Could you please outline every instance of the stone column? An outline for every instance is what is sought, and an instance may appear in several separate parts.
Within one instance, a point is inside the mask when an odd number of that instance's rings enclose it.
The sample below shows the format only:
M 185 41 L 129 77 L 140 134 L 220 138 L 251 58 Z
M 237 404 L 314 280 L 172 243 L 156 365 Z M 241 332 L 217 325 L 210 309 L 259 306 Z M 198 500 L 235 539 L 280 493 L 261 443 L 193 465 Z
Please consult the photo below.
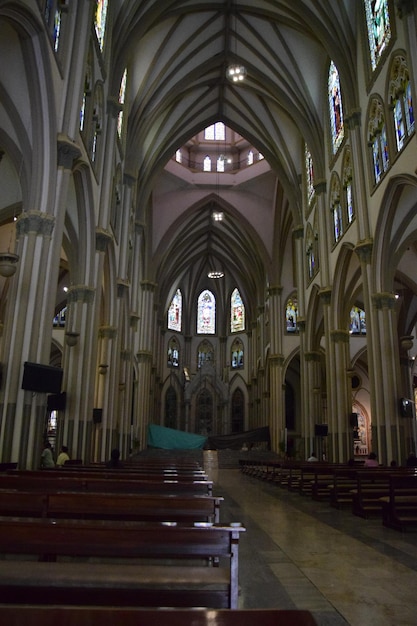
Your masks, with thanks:
M 353 452 L 350 447 L 351 443 L 349 435 L 349 416 L 351 412 L 352 403 L 351 390 L 349 387 L 350 379 L 348 375 L 349 365 L 349 334 L 347 330 L 331 330 L 332 350 L 334 357 L 334 376 L 333 397 L 335 401 L 336 413 L 332 415 L 332 429 L 335 428 L 334 438 L 335 446 L 333 450 L 334 456 L 333 461 L 338 462 L 343 462 L 352 456 Z
M 375 326 L 375 331 L 374 335 L 378 337 L 378 341 L 374 343 L 375 358 L 373 362 L 373 371 L 369 373 L 374 377 L 375 395 L 374 402 L 375 410 L 372 414 L 372 448 L 377 454 L 380 462 L 388 463 L 393 459 L 399 459 L 401 455 L 399 438 L 398 409 L 398 403 L 400 383 L 398 339 L 396 333 L 397 325 L 395 311 L 396 298 L 394 293 L 378 293 L 373 296 L 374 311 L 373 322 Z

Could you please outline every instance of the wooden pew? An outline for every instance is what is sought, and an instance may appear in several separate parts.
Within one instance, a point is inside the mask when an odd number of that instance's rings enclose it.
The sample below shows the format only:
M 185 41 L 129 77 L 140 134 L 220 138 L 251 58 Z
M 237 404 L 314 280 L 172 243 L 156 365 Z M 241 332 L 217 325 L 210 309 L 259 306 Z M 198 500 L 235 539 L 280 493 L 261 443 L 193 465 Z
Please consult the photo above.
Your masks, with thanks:
M 110 606 L 238 608 L 238 563 L 240 534 L 246 530 L 241 524 L 217 525 L 198 523 L 193 524 L 89 521 L 4 518 L 0 520 L 0 553 L 7 556 L 20 555 L 19 559 L 0 560 L 0 595 L 3 603 L 32 604 L 36 605 L 55 604 Z
M 42 493 L 26 491 L 2 490 L 0 494 L 0 516 L 10 515 L 14 516 L 77 519 L 103 519 L 142 521 L 175 521 L 192 522 L 197 521 L 219 523 L 220 519 L 220 503 L 224 501 L 222 497 L 204 495 L 136 494 L 72 492 L 49 492 Z
M 357 469 L 349 467 L 340 468 L 334 470 L 333 477 L 333 481 L 330 487 L 329 498 L 330 496 L 330 504 L 335 508 L 341 508 L 347 506 L 352 507 L 353 490 L 355 490 L 357 486 L 357 482 L 356 475 Z
M 60 624 L 67 626 L 215 626 L 318 626 L 310 611 L 302 610 L 256 609 L 214 610 L 170 609 L 147 609 L 100 607 L 45 607 L 14 605 L 0 605 L 0 623 L 10 626 L 40 626 L 56 626 Z
M 152 479 L 146 478 L 101 476 L 93 474 L 86 476 L 79 476 L 75 473 L 70 472 L 64 475 L 54 470 L 44 470 L 37 472 L 28 471 L 21 473 L 0 473 L 0 489 L 13 489 L 31 491 L 74 491 L 132 493 L 173 493 L 205 494 L 212 495 L 213 481 L 207 480 L 185 480 L 174 478 L 153 477 Z
M 382 515 L 382 505 L 381 498 L 389 494 L 389 477 L 393 469 L 383 468 L 372 469 L 370 468 L 356 471 L 356 487 L 352 491 L 352 514 L 365 518 L 375 515 Z
M 384 526 L 398 530 L 403 531 L 410 527 L 417 527 L 417 474 L 413 473 L 404 475 L 403 473 L 397 473 L 389 475 L 389 495 L 381 498 L 382 512 L 382 519 Z

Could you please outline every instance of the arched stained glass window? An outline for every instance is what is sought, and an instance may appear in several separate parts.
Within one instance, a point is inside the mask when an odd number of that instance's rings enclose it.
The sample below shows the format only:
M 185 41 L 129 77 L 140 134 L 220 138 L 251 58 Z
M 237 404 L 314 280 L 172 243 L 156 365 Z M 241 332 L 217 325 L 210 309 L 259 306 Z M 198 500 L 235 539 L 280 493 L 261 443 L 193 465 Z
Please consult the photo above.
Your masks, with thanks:
M 339 241 L 343 234 L 344 230 L 342 210 L 341 201 L 341 197 L 340 181 L 338 177 L 334 175 L 332 180 L 331 187 L 331 209 L 333 217 L 333 239 L 336 244 Z
M 177 289 L 171 302 L 168 312 L 168 316 L 167 325 L 168 329 L 180 332 L 182 327 L 182 294 L 180 289 Z
M 207 155 L 206 155 L 203 162 L 203 171 L 206 172 L 210 172 L 211 170 L 211 160 L 209 156 Z
M 101 84 L 97 84 L 94 92 L 93 125 L 91 132 L 90 143 L 90 158 L 93 163 L 97 162 L 98 153 L 103 124 L 103 90 Z
M 329 68 L 328 85 L 329 109 L 333 153 L 335 155 L 342 142 L 344 137 L 344 127 L 342 101 L 339 74 L 334 62 L 332 61 Z
M 311 204 L 314 198 L 315 193 L 314 184 L 314 174 L 313 161 L 312 156 L 308 148 L 307 144 L 305 144 L 305 163 L 306 179 L 307 195 L 307 199 L 308 205 L 312 205 Z
M 178 149 L 175 154 L 175 159 L 178 163 L 182 163 L 182 153 L 180 149 Z
M 197 333 L 211 334 L 215 334 L 215 312 L 216 306 L 214 294 L 208 290 L 204 290 L 200 295 L 198 299 L 197 316 Z
M 290 333 L 298 332 L 298 299 L 294 296 L 292 296 L 287 299 L 285 314 L 286 318 L 286 331 Z
M 197 369 L 201 368 L 205 363 L 210 363 L 214 364 L 214 351 L 213 347 L 210 342 L 204 341 L 198 346 L 197 359 Z
M 88 113 L 91 106 L 91 99 L 93 80 L 93 73 L 92 66 L 93 66 L 91 50 L 88 55 L 86 67 L 86 71 L 84 81 L 84 89 L 83 96 L 80 113 L 80 131 L 85 132 L 88 124 L 87 123 Z
M 390 77 L 390 81 L 389 96 L 393 112 L 397 150 L 400 151 L 404 147 L 406 139 L 414 132 L 415 126 L 410 82 L 408 69 L 406 61 L 403 56 L 397 55 L 393 62 Z
M 232 369 L 238 369 L 243 368 L 244 364 L 244 350 L 242 341 L 240 339 L 236 339 L 233 343 L 231 349 L 231 365 Z
M 231 299 L 231 332 L 239 332 L 244 331 L 245 327 L 245 308 L 239 291 L 236 287 L 232 292 Z
M 174 337 L 169 340 L 167 355 L 167 363 L 168 367 L 179 367 L 179 346 L 178 342 L 175 337 Z
M 216 165 L 217 172 L 224 172 L 225 170 L 225 159 L 224 155 L 221 155 L 217 158 Z
M 353 177 L 352 170 L 351 155 L 350 150 L 347 150 L 345 154 L 344 166 L 343 171 L 343 187 L 344 193 L 345 215 L 347 225 L 351 224 L 354 221 L 355 213 L 353 191 L 352 181 Z
M 388 171 L 389 165 L 389 153 L 387 137 L 385 117 L 383 103 L 378 97 L 374 97 L 371 102 L 370 107 L 368 127 L 368 144 L 370 147 L 375 183 L 379 183 L 384 172 Z
M 101 52 L 103 49 L 107 16 L 108 0 L 96 0 L 96 6 L 94 22 L 95 29 Z
M 252 150 L 249 150 L 247 157 L 247 165 L 249 166 L 253 164 L 254 160 L 254 155 Z
M 370 56 L 372 71 L 376 68 L 383 52 L 386 48 L 391 38 L 391 31 L 388 4 L 388 0 L 365 0 L 365 6 L 369 45 Z
M 44 15 L 45 22 L 47 26 L 53 43 L 54 51 L 58 52 L 60 42 L 60 38 L 62 22 L 63 3 L 59 0 L 45 0 L 43 13 Z
M 127 69 L 125 68 L 122 78 L 119 93 L 119 104 L 124 105 L 125 103 L 126 90 L 127 78 Z M 121 110 L 118 115 L 117 128 L 119 139 L 122 135 L 123 125 L 123 115 L 125 111 Z
M 366 335 L 366 320 L 365 311 L 358 307 L 355 306 L 351 308 L 349 326 L 349 331 L 351 335 Z

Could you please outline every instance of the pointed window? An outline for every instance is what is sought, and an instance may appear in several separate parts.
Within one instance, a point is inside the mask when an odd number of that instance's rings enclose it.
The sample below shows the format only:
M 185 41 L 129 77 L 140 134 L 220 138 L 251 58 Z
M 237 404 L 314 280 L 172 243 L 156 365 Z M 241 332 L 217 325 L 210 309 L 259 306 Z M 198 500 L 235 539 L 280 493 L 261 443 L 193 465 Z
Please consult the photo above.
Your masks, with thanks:
M 330 65 L 328 80 L 329 109 L 333 154 L 336 154 L 344 138 L 344 127 L 342 101 L 341 94 L 339 74 L 333 60 Z
M 213 347 L 210 342 L 204 341 L 198 346 L 197 359 L 197 368 L 200 369 L 204 364 L 208 363 L 214 364 L 214 351 Z
M 351 154 L 350 150 L 346 150 L 344 159 L 343 176 L 344 205 L 344 211 L 346 226 L 350 225 L 353 221 L 355 217 L 355 212 L 352 181 L 353 177 L 352 171 Z
M 211 172 L 211 160 L 209 156 L 207 154 L 203 162 L 203 171 L 206 172 Z
M 225 141 L 225 126 L 223 122 L 217 122 L 205 128 L 204 133 L 204 139 L 207 141 Z
M 45 22 L 49 32 L 53 45 L 54 51 L 57 53 L 60 46 L 60 39 L 62 28 L 63 13 L 67 11 L 67 6 L 60 0 L 45 0 L 43 12 Z
M 105 33 L 106 25 L 107 14 L 108 0 L 96 0 L 96 5 L 94 21 L 95 30 L 101 51 L 103 50 Z
M 197 333 L 206 334 L 215 334 L 215 318 L 216 306 L 214 294 L 208 290 L 204 290 L 200 295 L 198 299 L 197 316 Z
M 331 190 L 331 210 L 333 218 L 333 237 L 334 243 L 337 243 L 341 238 L 343 234 L 344 230 L 342 210 L 341 201 L 340 184 L 340 180 L 335 174 L 332 179 Z
M 379 97 L 374 97 L 371 102 L 369 111 L 368 132 L 368 146 L 369 144 L 375 183 L 379 183 L 383 174 L 389 169 L 389 149 L 387 139 L 386 124 L 383 104 Z
M 124 108 L 126 92 L 127 76 L 127 69 L 125 68 L 122 78 L 119 93 L 119 104 Z M 122 135 L 123 125 L 123 117 L 124 111 L 123 109 L 118 113 L 117 128 L 119 139 Z
M 307 144 L 305 144 L 305 166 L 306 178 L 307 198 L 307 202 L 309 207 L 313 201 L 315 195 L 314 182 L 314 174 L 313 161 L 312 156 L 308 148 Z
M 249 150 L 247 157 L 247 165 L 249 166 L 253 164 L 254 160 L 254 155 L 252 150 Z
M 408 137 L 414 132 L 415 126 L 411 89 L 408 69 L 405 58 L 399 55 L 395 57 L 392 66 L 390 78 L 389 97 L 393 113 L 393 118 L 395 129 L 396 143 L 398 152 L 402 150 Z
M 233 343 L 231 349 L 231 365 L 232 369 L 238 369 L 243 368 L 244 364 L 244 353 L 243 344 L 240 339 L 236 339 Z
M 355 306 L 351 308 L 350 314 L 349 331 L 351 335 L 366 335 L 366 321 L 365 310 Z
M 236 287 L 232 292 L 231 299 L 231 332 L 241 332 L 245 330 L 245 308 L 239 291 Z
M 286 320 L 285 319 L 286 327 L 286 331 L 289 333 L 298 333 L 298 302 L 297 298 L 294 294 L 293 296 L 289 297 L 286 304 L 285 314 Z
M 177 339 L 174 337 L 169 340 L 167 355 L 167 363 L 168 367 L 179 367 L 179 345 Z
M 180 289 L 177 289 L 171 302 L 168 312 L 168 316 L 167 325 L 168 329 L 176 331 L 181 332 L 182 326 L 182 294 Z
M 372 70 L 375 70 L 385 49 L 386 49 L 391 37 L 391 31 L 388 4 L 388 0 L 365 0 L 365 7 L 368 35 L 370 59 Z

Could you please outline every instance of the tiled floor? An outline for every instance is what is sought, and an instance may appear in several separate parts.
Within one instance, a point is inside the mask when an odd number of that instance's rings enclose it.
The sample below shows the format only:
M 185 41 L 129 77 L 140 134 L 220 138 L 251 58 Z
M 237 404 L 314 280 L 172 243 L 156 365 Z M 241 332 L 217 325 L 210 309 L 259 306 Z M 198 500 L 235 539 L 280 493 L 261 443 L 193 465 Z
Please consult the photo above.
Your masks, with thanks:
M 298 608 L 311 610 L 319 626 L 417 626 L 417 530 L 402 533 L 383 527 L 380 519 L 365 520 L 352 515 L 350 510 L 337 510 L 324 502 L 318 502 L 242 474 L 237 470 L 215 470 L 210 474 L 215 484 L 214 493 L 225 498 L 221 512 L 222 521 L 240 521 L 246 526 L 247 532 L 241 537 L 239 566 L 241 591 L 240 608 Z

